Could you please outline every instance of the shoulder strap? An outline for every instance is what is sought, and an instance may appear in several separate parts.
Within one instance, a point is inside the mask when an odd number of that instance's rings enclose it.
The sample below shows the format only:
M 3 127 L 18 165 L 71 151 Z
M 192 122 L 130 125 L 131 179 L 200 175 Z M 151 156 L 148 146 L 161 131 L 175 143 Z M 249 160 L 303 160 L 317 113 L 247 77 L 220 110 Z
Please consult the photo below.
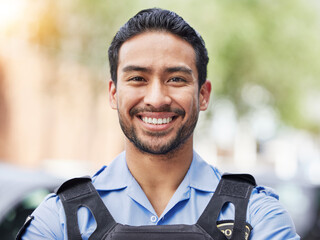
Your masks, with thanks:
M 82 240 L 82 238 L 79 229 L 77 212 L 80 207 L 85 207 L 89 209 L 92 213 L 96 221 L 97 225 L 96 230 L 92 234 L 89 239 L 102 239 L 103 235 L 116 223 L 108 210 L 104 204 L 98 193 L 92 184 L 90 177 L 84 177 L 80 178 L 76 178 L 69 180 L 64 183 L 56 190 L 56 194 L 59 195 L 63 205 L 66 217 L 68 239 L 73 240 Z
M 220 212 L 225 203 L 232 203 L 235 208 L 235 218 L 232 237 L 231 240 L 241 240 L 245 239 L 246 216 L 249 199 L 254 186 L 256 186 L 255 179 L 251 175 L 247 174 L 224 174 L 221 179 L 215 192 L 208 205 L 199 219 L 197 223 L 199 225 L 215 240 L 227 240 L 224 234 L 217 228 L 216 224 L 214 224 L 217 220 Z
M 25 222 L 18 232 L 16 236 L 16 240 L 21 240 L 23 235 L 25 232 L 27 228 L 30 224 L 31 222 L 34 218 L 34 216 L 28 215 L 26 220 L 25 221 Z

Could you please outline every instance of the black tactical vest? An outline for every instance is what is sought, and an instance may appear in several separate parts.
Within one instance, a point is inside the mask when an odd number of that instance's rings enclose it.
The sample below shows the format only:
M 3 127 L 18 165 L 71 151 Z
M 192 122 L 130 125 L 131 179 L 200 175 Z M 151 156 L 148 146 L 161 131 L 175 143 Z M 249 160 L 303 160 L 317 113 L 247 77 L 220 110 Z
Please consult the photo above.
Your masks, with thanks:
M 69 180 L 61 185 L 56 192 L 59 196 L 62 202 L 66 216 L 67 232 L 69 240 L 82 240 L 78 225 L 77 210 L 83 206 L 89 208 L 95 218 L 97 225 L 96 229 L 88 240 L 158 240 L 162 239 L 171 240 L 225 240 L 229 239 L 236 240 L 241 240 L 248 239 L 251 231 L 251 226 L 246 223 L 246 216 L 248 203 L 252 190 L 256 184 L 254 179 L 251 175 L 243 174 L 224 174 L 215 192 L 209 203 L 195 225 L 178 224 L 174 225 L 138 226 L 132 226 L 116 223 L 91 182 L 91 178 L 77 178 Z M 218 217 L 221 210 L 225 203 L 232 203 L 235 208 L 235 219 L 231 221 L 227 221 L 217 222 Z

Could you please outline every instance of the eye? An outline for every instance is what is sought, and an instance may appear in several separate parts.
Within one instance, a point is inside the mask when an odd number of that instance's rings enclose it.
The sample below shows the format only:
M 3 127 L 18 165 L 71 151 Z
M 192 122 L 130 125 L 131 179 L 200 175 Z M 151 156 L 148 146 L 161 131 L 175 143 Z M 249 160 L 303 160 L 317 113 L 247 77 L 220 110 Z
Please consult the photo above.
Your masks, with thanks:
M 177 82 L 175 83 L 184 82 L 188 82 L 184 79 L 179 77 L 174 77 L 170 79 L 169 78 L 169 82 Z
M 144 78 L 139 76 L 136 76 L 131 78 L 130 77 L 129 81 L 137 82 L 141 82 L 146 80 Z

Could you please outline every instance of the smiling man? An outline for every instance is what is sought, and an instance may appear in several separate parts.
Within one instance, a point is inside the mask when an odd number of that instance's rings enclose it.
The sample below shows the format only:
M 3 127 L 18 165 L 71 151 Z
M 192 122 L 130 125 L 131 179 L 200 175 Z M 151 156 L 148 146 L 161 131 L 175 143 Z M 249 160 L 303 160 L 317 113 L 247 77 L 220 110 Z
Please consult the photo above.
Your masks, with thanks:
M 128 139 L 128 143 L 133 144 L 133 151 L 142 150 L 142 155 L 136 157 L 141 158 L 145 157 L 147 153 L 153 154 L 153 156 L 166 154 L 181 147 L 187 141 L 192 141 L 191 136 L 197 121 L 199 109 L 205 110 L 209 99 L 210 87 L 210 82 L 206 82 L 202 87 L 201 92 L 199 92 L 199 86 L 197 78 L 198 74 L 195 64 L 195 54 L 192 46 L 182 39 L 172 34 L 161 32 L 152 31 L 150 32 L 142 33 L 125 42 L 122 46 L 119 52 L 119 58 L 117 74 L 117 83 L 110 81 L 110 101 L 113 108 L 118 110 L 119 116 L 120 124 L 124 133 Z M 198 99 L 201 94 L 202 100 L 200 104 Z
M 206 80 L 208 57 L 204 42 L 198 33 L 179 16 L 171 11 L 159 9 L 148 9 L 140 12 L 128 21 L 115 36 L 109 49 L 109 59 L 112 79 L 109 83 L 109 99 L 111 107 L 117 110 L 120 124 L 125 136 L 125 150 L 107 167 L 103 167 L 91 179 L 85 178 L 72 179 L 63 184 L 56 193 L 48 196 L 29 218 L 19 234 L 17 239 L 116 239 L 188 239 L 192 240 L 209 239 L 299 239 L 289 215 L 279 203 L 277 195 L 270 190 L 261 186 L 256 186 L 254 179 L 249 175 L 223 175 L 214 167 L 207 164 L 193 149 L 193 132 L 197 122 L 199 112 L 207 109 L 211 90 L 211 83 Z

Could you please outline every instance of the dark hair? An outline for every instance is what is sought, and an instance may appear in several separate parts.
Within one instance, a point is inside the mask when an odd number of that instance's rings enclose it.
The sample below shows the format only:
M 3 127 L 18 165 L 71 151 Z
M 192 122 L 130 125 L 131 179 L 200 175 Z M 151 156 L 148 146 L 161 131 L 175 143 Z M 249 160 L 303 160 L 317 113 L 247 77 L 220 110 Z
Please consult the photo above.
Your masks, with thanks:
M 199 87 L 206 81 L 207 73 L 207 65 L 209 60 L 205 44 L 202 38 L 183 18 L 171 11 L 158 8 L 144 9 L 138 13 L 122 26 L 113 39 L 108 51 L 111 77 L 116 85 L 117 79 L 118 57 L 120 48 L 125 41 L 141 33 L 151 30 L 167 31 L 180 37 L 190 43 L 194 49 L 196 56 L 196 65 L 198 72 Z

